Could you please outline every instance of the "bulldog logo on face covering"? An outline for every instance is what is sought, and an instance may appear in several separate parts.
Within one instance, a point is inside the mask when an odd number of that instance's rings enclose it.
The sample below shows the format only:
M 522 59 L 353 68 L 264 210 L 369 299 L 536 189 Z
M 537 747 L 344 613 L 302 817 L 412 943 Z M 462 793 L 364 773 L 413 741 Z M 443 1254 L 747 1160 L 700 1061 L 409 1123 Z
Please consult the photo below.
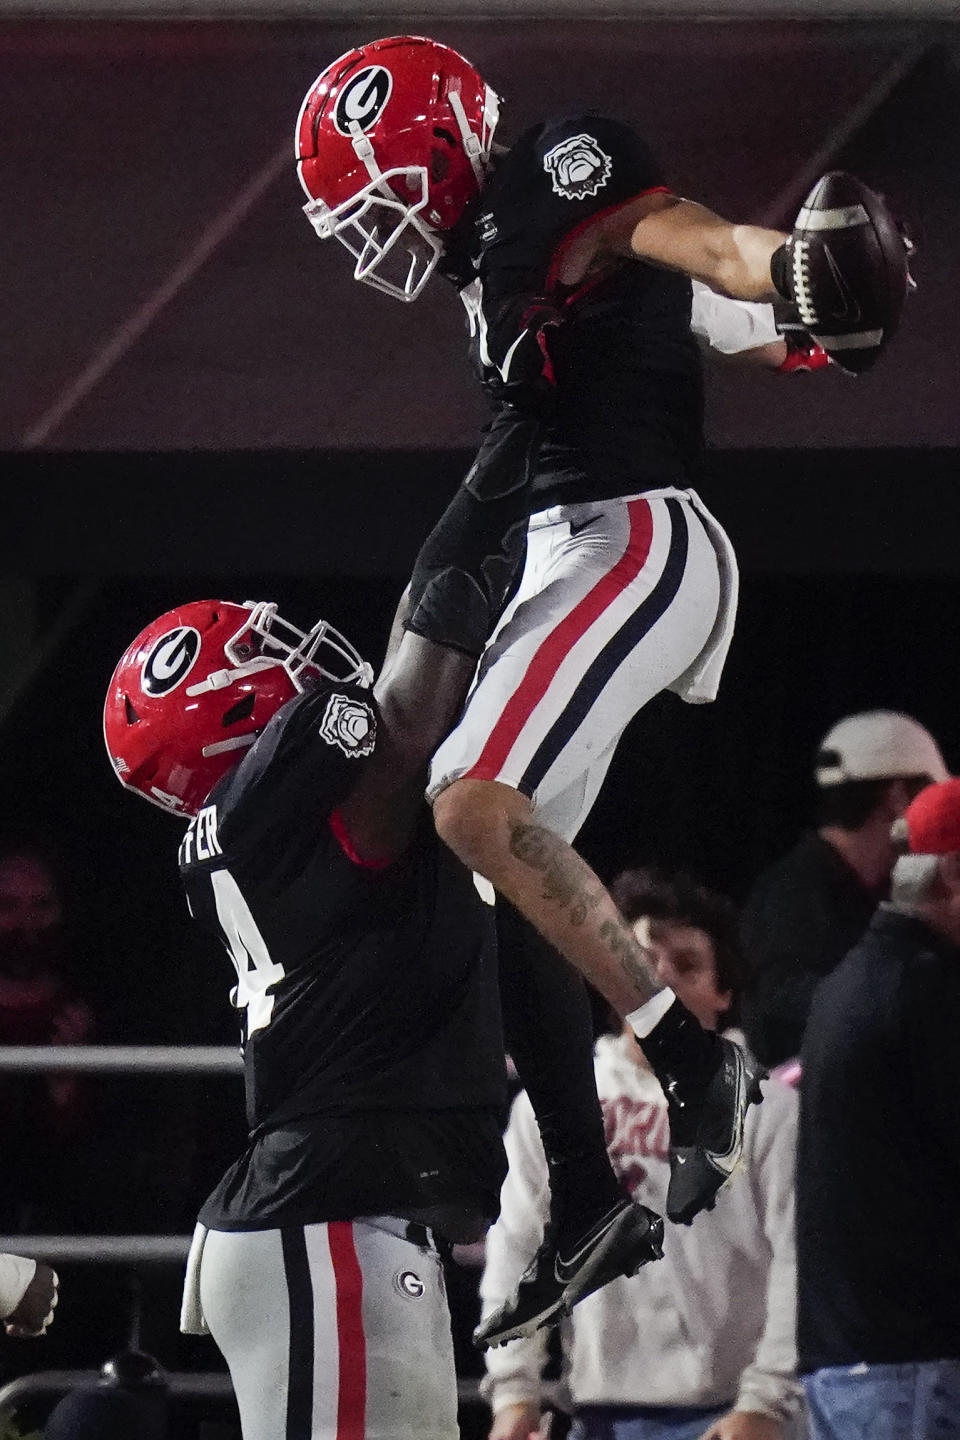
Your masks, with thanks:
M 579 199 L 595 195 L 609 181 L 612 165 L 611 158 L 602 150 L 594 137 L 587 134 L 581 134 L 562 141 L 545 154 L 542 166 L 550 176 L 553 191 L 564 198 Z
M 376 724 L 373 711 L 368 705 L 342 694 L 334 693 L 329 698 L 319 729 L 320 736 L 329 744 L 334 744 L 350 757 L 369 755 L 374 749 L 376 734 Z
M 425 1291 L 424 1282 L 413 1271 L 400 1271 L 394 1277 L 395 1288 L 403 1295 L 412 1299 L 418 1299 L 422 1297 Z

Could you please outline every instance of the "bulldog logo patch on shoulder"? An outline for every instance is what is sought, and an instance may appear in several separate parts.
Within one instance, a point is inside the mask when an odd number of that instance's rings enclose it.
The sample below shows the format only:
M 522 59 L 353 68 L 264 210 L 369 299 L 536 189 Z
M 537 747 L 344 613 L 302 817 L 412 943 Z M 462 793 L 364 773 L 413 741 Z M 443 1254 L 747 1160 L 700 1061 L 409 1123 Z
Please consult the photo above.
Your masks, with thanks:
M 356 757 L 368 755 L 373 752 L 376 736 L 376 721 L 372 709 L 364 703 L 339 693 L 332 693 L 329 698 L 319 729 L 320 736 L 329 744 L 337 745 L 347 756 Z
M 560 142 L 544 155 L 543 168 L 550 175 L 553 192 L 565 198 L 580 199 L 596 195 L 609 179 L 612 167 L 611 158 L 592 135 L 580 134 Z

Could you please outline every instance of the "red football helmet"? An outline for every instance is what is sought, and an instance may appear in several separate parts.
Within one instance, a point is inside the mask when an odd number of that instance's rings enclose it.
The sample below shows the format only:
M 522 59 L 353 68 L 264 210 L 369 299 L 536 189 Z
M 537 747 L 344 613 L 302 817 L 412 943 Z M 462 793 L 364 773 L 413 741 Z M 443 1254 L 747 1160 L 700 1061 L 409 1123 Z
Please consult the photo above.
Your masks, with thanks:
M 278 617 L 276 604 L 261 602 L 232 603 L 213 600 L 189 603 L 161 616 L 139 634 L 121 658 L 111 680 L 104 707 L 104 741 L 120 783 L 167 811 L 189 817 L 197 814 L 215 784 L 254 742 L 275 712 L 286 702 L 323 677 L 342 684 L 371 684 L 372 671 L 349 642 L 323 620 L 306 633 Z
M 463 56 L 443 45 L 422 37 L 399 36 L 382 39 L 344 54 L 320 74 L 306 95 L 298 119 L 295 143 L 299 177 L 310 202 L 303 209 L 320 238 L 337 237 L 356 259 L 354 277 L 407 302 L 417 298 L 444 249 L 442 235 L 452 227 L 484 183 L 499 106 L 498 97 Z

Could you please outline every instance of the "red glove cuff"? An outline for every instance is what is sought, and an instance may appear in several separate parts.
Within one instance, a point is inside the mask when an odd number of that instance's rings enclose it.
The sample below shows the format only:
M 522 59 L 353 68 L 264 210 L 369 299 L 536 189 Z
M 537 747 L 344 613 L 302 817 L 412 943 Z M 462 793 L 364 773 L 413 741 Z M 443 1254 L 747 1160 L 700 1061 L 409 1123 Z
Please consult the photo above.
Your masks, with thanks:
M 825 350 L 813 341 L 801 348 L 789 349 L 786 357 L 775 373 L 782 374 L 789 374 L 802 371 L 815 371 L 823 369 L 830 365 L 830 358 Z

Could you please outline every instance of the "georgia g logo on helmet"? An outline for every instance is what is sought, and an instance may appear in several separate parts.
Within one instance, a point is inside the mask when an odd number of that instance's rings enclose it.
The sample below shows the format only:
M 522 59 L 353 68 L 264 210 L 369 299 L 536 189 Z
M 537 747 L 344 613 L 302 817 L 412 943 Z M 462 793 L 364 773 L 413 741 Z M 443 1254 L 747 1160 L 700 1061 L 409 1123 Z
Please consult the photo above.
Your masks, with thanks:
M 155 644 L 143 665 L 141 673 L 141 687 L 150 696 L 157 697 L 167 694 L 178 686 L 190 672 L 200 652 L 201 640 L 199 631 L 192 627 L 181 626 L 164 634 Z
M 382 65 L 366 66 L 348 81 L 337 99 L 333 114 L 334 125 L 341 135 L 352 135 L 351 125 L 358 125 L 363 132 L 371 128 L 383 111 L 393 89 L 393 78 L 391 72 Z

